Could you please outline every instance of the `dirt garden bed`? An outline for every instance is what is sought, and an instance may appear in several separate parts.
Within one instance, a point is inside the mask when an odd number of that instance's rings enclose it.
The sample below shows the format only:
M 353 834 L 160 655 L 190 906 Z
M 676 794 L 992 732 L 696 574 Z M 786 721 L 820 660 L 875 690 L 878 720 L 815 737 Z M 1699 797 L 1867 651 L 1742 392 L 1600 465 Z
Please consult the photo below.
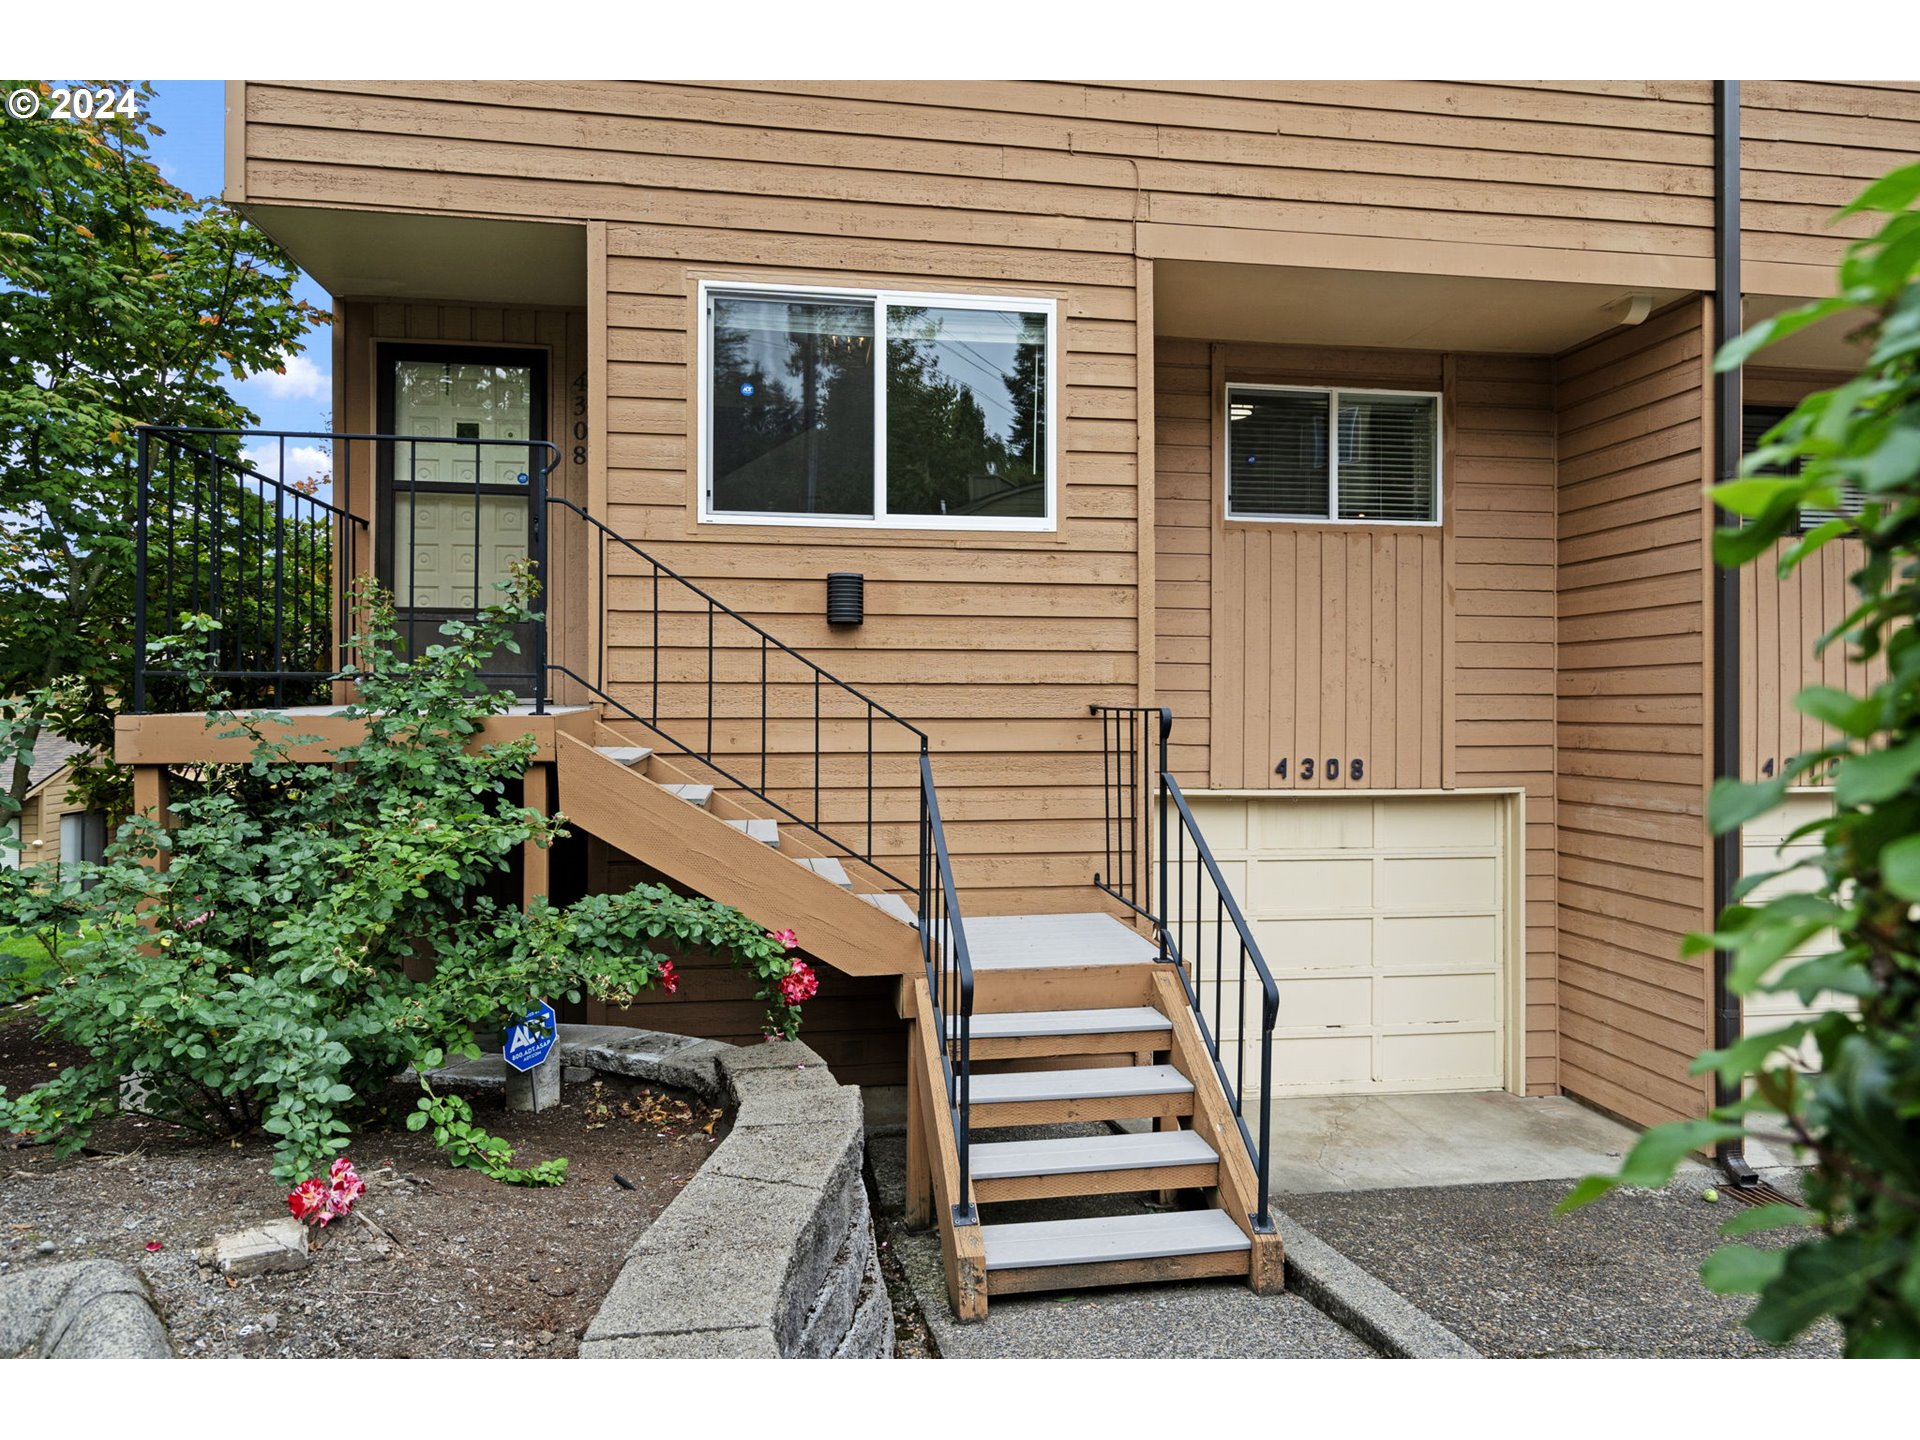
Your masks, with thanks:
M 89 1256 L 124 1261 L 147 1276 L 179 1354 L 192 1357 L 572 1356 L 632 1244 L 694 1174 L 726 1130 L 726 1118 L 693 1094 L 618 1076 L 564 1087 L 561 1105 L 537 1115 L 508 1113 L 495 1090 L 467 1089 L 480 1125 L 512 1143 L 522 1164 L 562 1154 L 571 1160 L 567 1184 L 551 1189 L 508 1188 L 471 1171 L 452 1169 L 424 1137 L 397 1127 L 364 1133 L 349 1151 L 369 1187 L 359 1206 L 373 1224 L 336 1221 L 307 1270 L 229 1281 L 197 1265 L 192 1251 L 223 1233 L 283 1215 L 287 1185 L 272 1178 L 270 1145 L 207 1140 L 168 1125 L 124 1117 L 99 1127 L 87 1154 L 57 1161 L 47 1149 L 0 1139 L 0 1274 Z M 76 1058 L 73 1049 L 41 1038 L 27 1007 L 0 1008 L 0 1085 L 17 1094 Z M 418 1091 L 395 1091 L 396 1101 L 409 1108 Z

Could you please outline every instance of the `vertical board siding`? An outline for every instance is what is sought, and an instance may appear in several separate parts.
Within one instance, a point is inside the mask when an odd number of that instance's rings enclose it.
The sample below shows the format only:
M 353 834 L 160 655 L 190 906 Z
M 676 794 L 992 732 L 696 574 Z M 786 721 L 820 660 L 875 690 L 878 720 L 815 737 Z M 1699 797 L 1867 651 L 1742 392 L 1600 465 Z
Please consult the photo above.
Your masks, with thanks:
M 1160 698 L 1176 711 L 1172 762 L 1183 784 L 1195 789 L 1357 790 L 1520 787 L 1527 795 L 1524 916 L 1526 956 L 1526 1088 L 1539 1094 L 1557 1087 L 1554 797 L 1554 419 L 1550 365 L 1544 359 L 1242 345 L 1164 338 L 1157 340 L 1155 423 L 1156 660 Z M 1218 430 L 1224 396 L 1224 382 L 1365 386 L 1444 391 L 1444 527 L 1337 526 L 1225 521 Z M 1313 781 L 1299 779 L 1299 760 L 1317 760 Z M 1342 761 L 1338 780 L 1324 778 L 1329 755 Z M 1290 760 L 1287 780 L 1273 774 L 1280 757 Z M 1360 781 L 1350 775 L 1352 758 L 1365 762 Z
M 1558 412 L 1558 756 L 1560 1077 L 1565 1090 L 1642 1124 L 1702 1113 L 1706 1084 L 1686 1071 L 1708 1036 L 1710 970 L 1704 959 L 1680 957 L 1681 938 L 1707 921 L 1708 847 L 1703 823 L 1709 723 L 1703 446 L 1708 405 L 1703 303 L 1691 300 L 1564 356 L 1554 366 Z
M 1803 687 L 1821 685 L 1862 695 L 1886 677 L 1884 655 L 1864 664 L 1853 659 L 1848 647 L 1838 642 L 1816 655 L 1816 643 L 1851 613 L 1857 598 L 1848 578 L 1865 562 L 1865 546 L 1855 539 L 1833 540 L 1782 578 L 1777 563 L 1794 542 L 1786 539 L 1741 572 L 1741 730 L 1740 773 L 1749 779 L 1772 775 L 1796 755 L 1823 746 L 1834 737 L 1830 729 L 1799 713 L 1793 699 Z M 1749 368 L 1744 374 L 1744 400 L 1749 405 L 1793 405 L 1816 389 L 1839 383 L 1846 376 Z M 1802 783 L 1819 784 L 1822 777 L 1806 777 Z

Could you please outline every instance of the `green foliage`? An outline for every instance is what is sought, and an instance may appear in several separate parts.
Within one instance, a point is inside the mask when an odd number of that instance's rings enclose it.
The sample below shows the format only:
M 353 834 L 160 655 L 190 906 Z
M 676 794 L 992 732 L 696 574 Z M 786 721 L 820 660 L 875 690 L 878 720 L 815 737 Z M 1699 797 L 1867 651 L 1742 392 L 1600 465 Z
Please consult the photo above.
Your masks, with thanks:
M 1837 733 L 1831 744 L 1795 758 L 1782 774 L 1762 783 L 1717 782 L 1708 809 L 1713 830 L 1722 834 L 1775 807 L 1797 778 L 1833 774 L 1834 812 L 1799 833 L 1820 843 L 1811 887 L 1796 870 L 1794 893 L 1751 901 L 1770 875 L 1747 876 L 1714 934 L 1692 938 L 1688 950 L 1731 952 L 1730 985 L 1740 995 L 1789 994 L 1804 1006 L 1838 995 L 1858 1002 L 1703 1055 L 1693 1068 L 1750 1084 L 1747 1097 L 1706 1120 L 1655 1128 L 1643 1136 L 1617 1175 L 1585 1181 L 1567 1204 L 1585 1203 L 1615 1184 L 1663 1184 L 1684 1155 L 1751 1122 L 1781 1132 L 1814 1159 L 1805 1181 L 1806 1212 L 1774 1206 L 1739 1217 L 1725 1228 L 1730 1237 L 1781 1228 L 1789 1248 L 1725 1246 L 1702 1269 L 1710 1288 L 1758 1297 L 1745 1323 L 1756 1336 L 1784 1344 L 1824 1315 L 1839 1320 L 1850 1356 L 1920 1356 L 1920 925 L 1920 639 L 1911 622 L 1920 609 L 1920 219 L 1920 164 L 1877 181 L 1843 213 L 1878 212 L 1888 217 L 1876 237 L 1853 244 L 1839 272 L 1840 294 L 1767 320 L 1721 351 L 1719 368 L 1734 368 L 1770 343 L 1829 316 L 1854 313 L 1871 350 L 1864 371 L 1841 386 L 1812 395 L 1763 438 L 1735 481 L 1714 489 L 1716 501 L 1747 521 L 1715 536 L 1721 563 L 1747 563 L 1790 535 L 1802 507 L 1836 508 L 1844 486 L 1864 496 L 1860 515 L 1823 522 L 1784 551 L 1782 575 L 1842 535 L 1862 541 L 1866 559 L 1851 578 L 1860 603 L 1820 644 L 1845 643 L 1854 661 L 1884 656 L 1888 677 L 1863 697 L 1820 686 L 1801 693 L 1797 707 Z M 1792 1052 L 1810 1042 L 1819 1057 L 1815 1071 L 1798 1069 Z
M 538 1002 L 595 996 L 622 1005 L 646 988 L 677 983 L 657 942 L 724 953 L 762 978 L 771 1032 L 792 1034 L 799 1017 L 777 989 L 793 965 L 781 943 L 733 908 L 647 884 L 562 907 L 500 905 L 481 891 L 523 844 L 550 845 L 562 821 L 510 802 L 507 791 L 532 758 L 533 739 L 476 745 L 481 724 L 511 701 L 480 682 L 481 665 L 529 618 L 525 567 L 502 603 L 442 628 L 446 641 L 404 660 L 388 602 L 370 589 L 357 598 L 368 620 L 353 649 L 363 738 L 316 764 L 290 758 L 303 739 L 283 716 L 212 712 L 216 733 L 251 736 L 252 760 L 175 778 L 172 829 L 138 816 L 122 826 L 104 864 L 63 875 L 38 866 L 0 875 L 0 923 L 70 936 L 55 958 L 57 976 L 36 1005 L 52 1031 L 91 1057 L 18 1098 L 0 1094 L 0 1125 L 77 1149 L 98 1119 L 119 1107 L 122 1077 L 137 1075 L 145 1111 L 211 1135 L 265 1132 L 277 1138 L 277 1174 L 292 1180 L 322 1170 L 403 1069 L 427 1072 L 450 1053 L 479 1055 L 476 1036 L 516 1020 Z M 521 1184 L 559 1183 L 565 1162 L 515 1169 L 509 1148 L 475 1127 L 463 1102 L 429 1093 L 418 1114 L 455 1161 Z
M 296 271 L 277 246 L 222 203 L 195 197 L 166 181 L 149 157 L 152 86 L 139 85 L 139 115 L 102 115 L 88 121 L 0 118 L 0 416 L 0 677 L 8 708 L 29 751 L 41 726 L 110 754 L 113 714 L 131 673 L 135 425 L 161 423 L 234 428 L 255 420 L 227 391 L 245 375 L 282 368 L 308 330 L 331 317 L 292 296 Z M 107 787 L 97 808 L 125 809 L 104 764 L 86 782 Z M 18 762 L 0 783 L 15 802 L 24 797 L 26 765 Z M 0 761 L 22 748 L 0 744 Z

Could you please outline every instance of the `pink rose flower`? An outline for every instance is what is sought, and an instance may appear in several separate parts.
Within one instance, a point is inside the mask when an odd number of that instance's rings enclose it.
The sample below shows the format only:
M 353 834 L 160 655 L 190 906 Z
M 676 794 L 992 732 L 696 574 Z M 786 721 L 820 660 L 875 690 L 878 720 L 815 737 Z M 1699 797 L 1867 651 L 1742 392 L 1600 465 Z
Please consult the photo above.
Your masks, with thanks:
M 797 933 L 791 929 L 781 929 L 768 932 L 771 936 L 786 949 L 790 950 L 796 948 L 798 944 Z

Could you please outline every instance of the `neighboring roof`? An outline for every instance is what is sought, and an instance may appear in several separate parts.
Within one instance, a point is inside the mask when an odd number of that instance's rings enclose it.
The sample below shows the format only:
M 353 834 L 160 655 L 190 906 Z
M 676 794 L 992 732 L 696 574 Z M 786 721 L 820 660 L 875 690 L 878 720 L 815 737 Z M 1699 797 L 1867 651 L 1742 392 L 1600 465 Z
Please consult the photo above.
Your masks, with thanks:
M 28 793 L 32 793 L 56 775 L 77 757 L 85 753 L 85 747 L 49 731 L 43 731 L 36 743 L 30 773 Z

